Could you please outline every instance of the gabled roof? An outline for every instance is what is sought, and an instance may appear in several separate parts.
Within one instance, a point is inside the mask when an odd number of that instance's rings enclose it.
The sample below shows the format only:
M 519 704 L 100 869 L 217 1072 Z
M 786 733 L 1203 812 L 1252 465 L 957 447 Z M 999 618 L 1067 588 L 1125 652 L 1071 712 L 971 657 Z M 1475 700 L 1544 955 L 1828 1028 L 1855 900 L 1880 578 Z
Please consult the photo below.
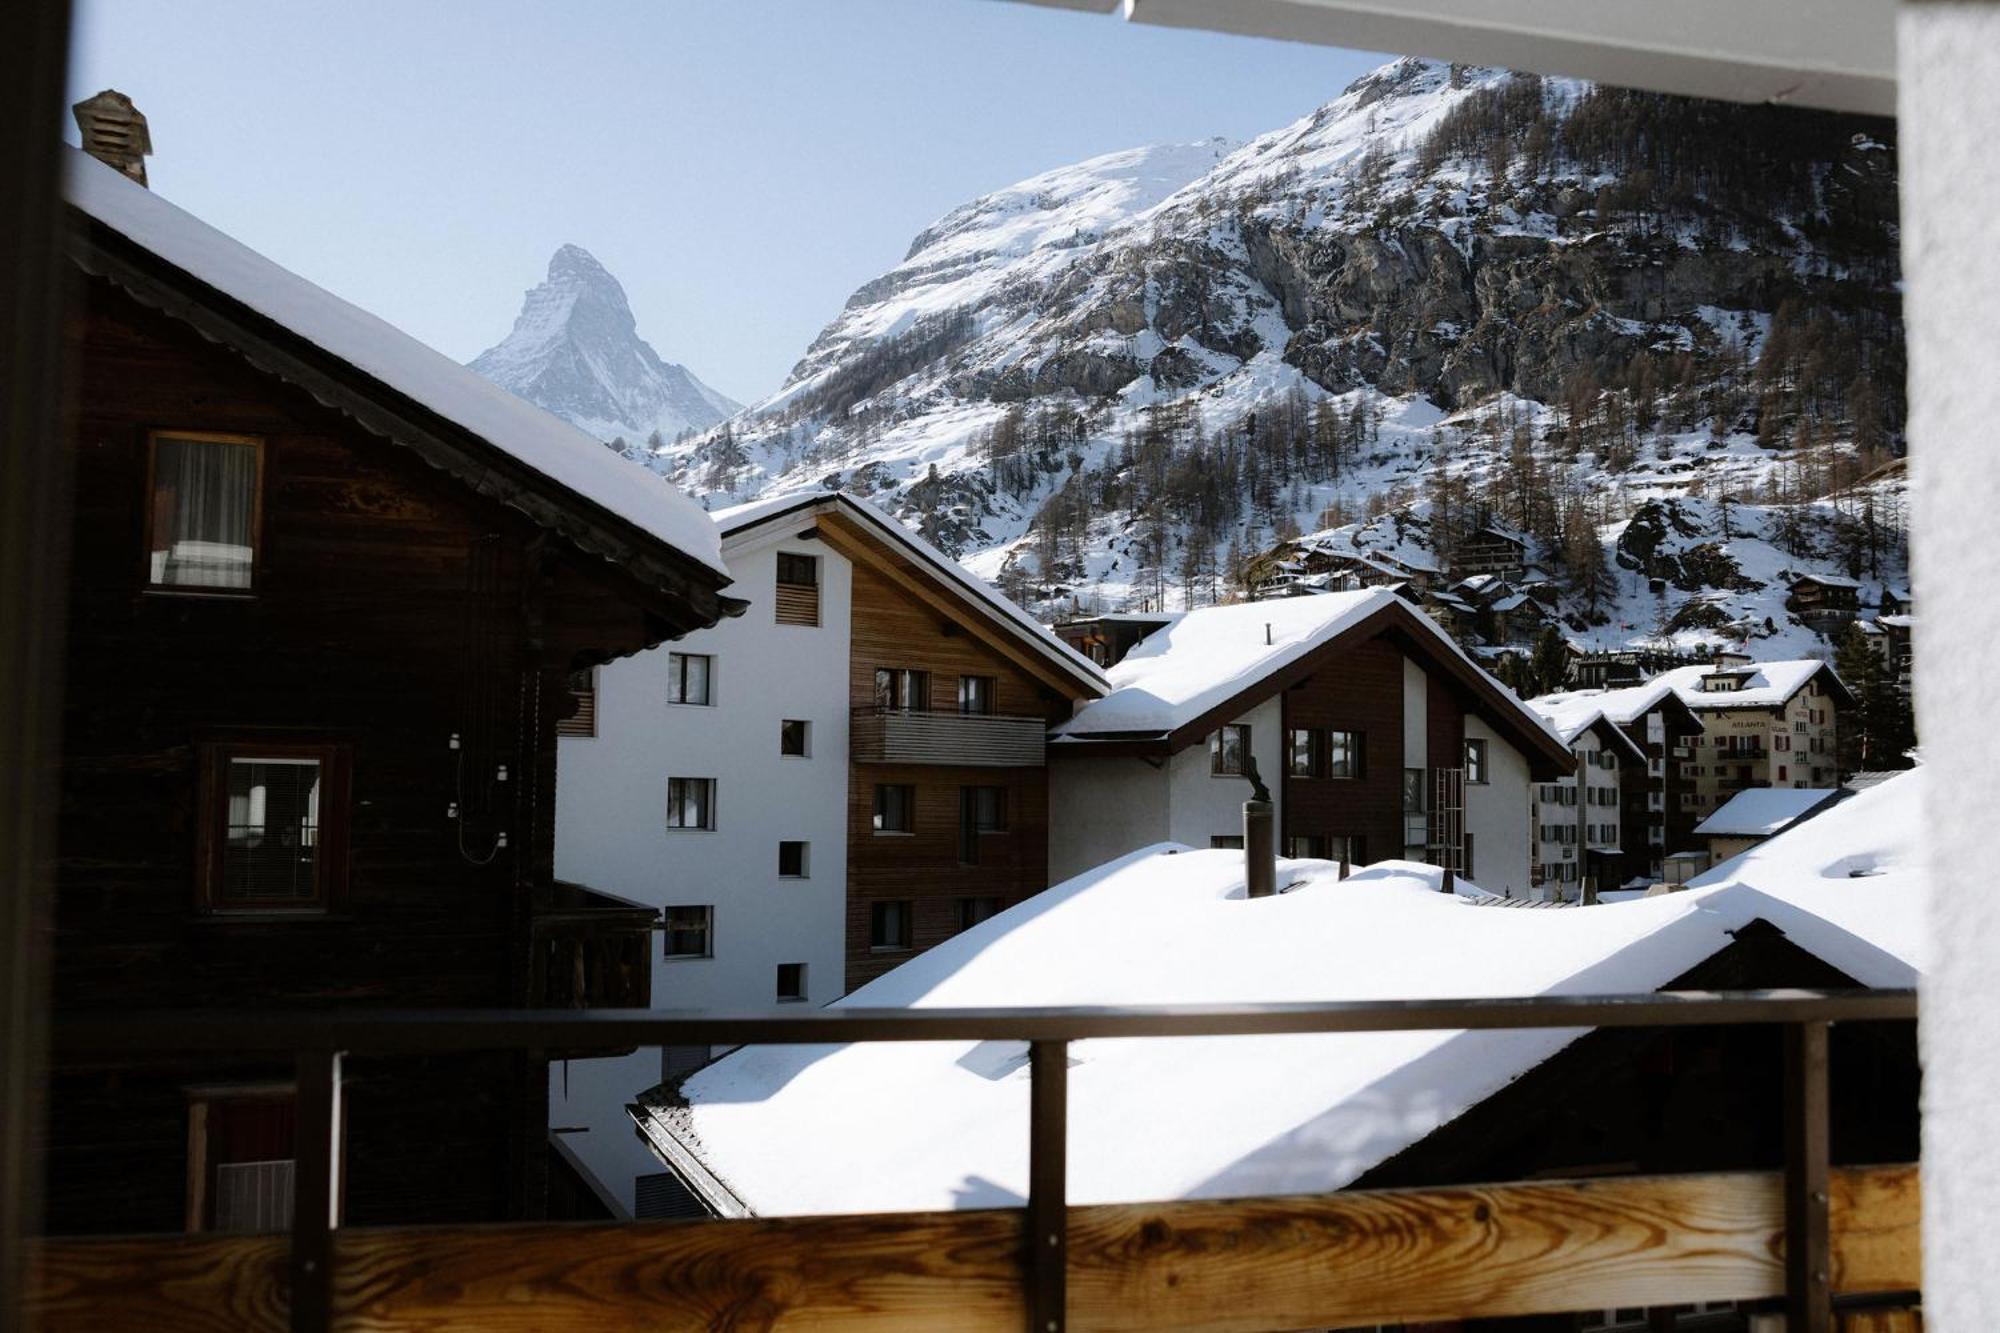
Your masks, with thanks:
M 694 573 L 698 600 L 728 582 L 717 532 L 700 507 L 668 483 L 619 457 L 599 441 L 467 369 L 382 320 L 310 283 L 74 148 L 66 148 L 64 195 L 78 221 L 68 245 L 77 264 L 232 348 L 269 373 L 293 381 L 327 404 L 464 481 L 639 577 L 677 585 Z
M 1151 740 L 1176 752 L 1318 669 L 1343 649 L 1384 634 L 1396 635 L 1403 649 L 1468 693 L 1481 716 L 1528 757 L 1531 767 L 1547 777 L 1567 773 L 1572 766 L 1566 745 L 1537 715 L 1483 669 L 1429 617 L 1386 589 L 1366 589 L 1293 599 L 1197 609 L 1146 638 L 1107 673 L 1112 691 L 1051 731 L 1054 747 L 1083 750 L 1093 742 Z
M 1664 987 L 1729 947 L 1732 932 L 1763 919 L 1794 944 L 1866 986 L 1910 986 L 1925 958 L 1924 866 L 1915 846 L 1919 787 L 1907 778 L 1862 794 L 1814 822 L 1811 856 L 1788 856 L 1767 880 L 1745 861 L 1716 887 L 1569 911 L 1467 911 L 1481 892 L 1462 880 L 1458 896 L 1439 893 L 1436 868 L 1387 861 L 1342 880 L 1327 862 L 1282 861 L 1278 897 L 1246 899 L 1240 853 L 1148 847 L 1048 890 L 950 939 L 834 1003 L 836 1009 L 1261 1003 L 1639 992 Z M 1083 1041 L 1070 1046 L 1069 1195 L 1077 1203 L 1251 1196 L 1341 1189 L 1563 1050 L 1580 1032 L 1529 1030 Z M 692 1159 L 744 1209 L 765 1215 L 1018 1206 L 1026 1192 L 1028 1083 L 1022 1042 L 935 1042 L 742 1048 L 683 1080 L 676 1095 L 647 1094 L 636 1118 L 652 1143 Z
M 1793 584 L 1812 583 L 1832 588 L 1854 589 L 1858 590 L 1864 586 L 1861 581 L 1855 579 L 1812 572 L 1808 572 L 1792 579 Z
M 1786 788 L 1748 788 L 1737 793 L 1700 823 L 1692 832 L 1703 835 L 1767 837 L 1778 833 L 1840 799 L 1844 793 L 1837 789 Z
M 988 584 L 877 507 L 843 491 L 822 489 L 763 500 L 716 511 L 710 517 L 721 535 L 724 550 L 732 551 L 786 526 L 800 526 L 809 520 L 819 528 L 818 535 L 840 550 L 845 541 L 859 541 L 875 551 L 890 554 L 900 569 L 915 572 L 936 595 L 950 600 L 959 610 L 971 612 L 1016 655 L 1028 656 L 1037 673 L 1072 697 L 1097 698 L 1109 688 L 1104 671 Z
M 1853 694 L 1829 664 L 1812 658 L 1734 665 L 1722 668 L 1699 665 L 1677 668 L 1657 676 L 1652 684 L 1666 683 L 1695 711 L 1734 708 L 1773 708 L 1783 706 L 1812 680 L 1819 680 L 1851 705 Z M 1701 687 L 1701 680 L 1712 673 L 1741 676 L 1743 683 L 1732 691 L 1705 692 Z
M 1674 689 L 1663 677 L 1637 686 L 1562 691 L 1540 696 L 1529 703 L 1559 731 L 1577 725 L 1576 719 L 1601 714 L 1620 727 L 1630 726 L 1656 709 L 1662 709 L 1683 719 L 1688 729 L 1698 728 L 1699 722 Z
M 1601 744 L 1620 751 L 1626 758 L 1643 764 L 1647 757 L 1645 751 L 1622 730 L 1619 722 L 1609 716 L 1601 706 L 1593 706 L 1586 696 L 1581 694 L 1546 696 L 1528 701 L 1528 706 L 1546 721 L 1568 745 L 1573 745 L 1586 733 L 1596 734 Z

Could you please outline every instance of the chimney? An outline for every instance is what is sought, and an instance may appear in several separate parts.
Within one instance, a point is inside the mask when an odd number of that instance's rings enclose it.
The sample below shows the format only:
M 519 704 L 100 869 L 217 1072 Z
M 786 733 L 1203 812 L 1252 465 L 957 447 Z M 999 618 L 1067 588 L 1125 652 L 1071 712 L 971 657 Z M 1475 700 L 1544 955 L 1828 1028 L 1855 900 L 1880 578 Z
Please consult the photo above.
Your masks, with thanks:
M 136 109 L 128 96 L 115 90 L 106 89 L 75 105 L 72 110 L 80 132 L 84 151 L 144 186 L 147 182 L 144 158 L 152 152 L 146 118 Z
M 1253 795 L 1242 806 L 1243 835 L 1246 869 L 1246 896 L 1252 899 L 1276 894 L 1276 853 L 1274 833 L 1274 803 L 1258 772 L 1254 757 L 1245 755 L 1245 775 L 1253 786 Z

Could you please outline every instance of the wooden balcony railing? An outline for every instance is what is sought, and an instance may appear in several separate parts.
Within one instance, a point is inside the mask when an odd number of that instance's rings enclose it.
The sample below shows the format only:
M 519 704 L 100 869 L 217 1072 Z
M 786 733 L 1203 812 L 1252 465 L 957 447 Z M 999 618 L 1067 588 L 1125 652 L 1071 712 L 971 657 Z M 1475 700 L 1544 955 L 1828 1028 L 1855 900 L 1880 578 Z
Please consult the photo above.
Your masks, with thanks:
M 857 762 L 1002 767 L 1037 767 L 1043 764 L 1048 723 L 1040 717 L 970 714 L 947 710 L 904 710 L 866 708 L 854 710 L 850 735 L 850 753 Z
M 660 919 L 659 910 L 578 885 L 559 881 L 554 886 L 553 903 L 533 914 L 531 926 L 533 957 L 531 986 L 535 1004 L 551 1008 L 644 1008 L 650 1005 L 650 956 L 652 933 Z
M 122 1328 L 413 1329 L 862 1327 L 1021 1330 L 1232 1330 L 1353 1325 L 1784 1297 L 1789 1333 L 1831 1333 L 1835 1293 L 1901 1293 L 1921 1288 L 1916 1167 L 1829 1168 L 1828 1027 L 1834 1021 L 1913 1020 L 1914 991 L 1785 991 L 1129 1009 L 838 1010 L 684 1018 L 639 1011 L 113 1015 L 59 1023 L 56 1048 L 77 1055 L 294 1052 L 298 1067 L 296 1210 L 292 1237 L 210 1235 L 42 1240 L 35 1251 L 29 1311 L 45 1330 Z M 1025 1040 L 1030 1047 L 1029 1188 L 1025 1209 L 694 1222 L 403 1228 L 335 1228 L 342 1053 L 908 1040 Z M 1068 1043 L 1085 1039 L 1414 1030 L 1702 1026 L 1771 1023 L 1785 1027 L 1787 1158 L 1784 1172 L 1630 1177 L 1246 1199 L 1071 1207 L 1065 1201 Z

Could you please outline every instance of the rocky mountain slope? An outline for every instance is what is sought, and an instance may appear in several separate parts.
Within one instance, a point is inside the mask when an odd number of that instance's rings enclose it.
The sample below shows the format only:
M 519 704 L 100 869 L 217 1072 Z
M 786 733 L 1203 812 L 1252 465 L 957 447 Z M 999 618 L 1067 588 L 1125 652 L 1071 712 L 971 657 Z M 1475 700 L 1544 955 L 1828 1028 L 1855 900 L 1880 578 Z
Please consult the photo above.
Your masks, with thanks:
M 1767 572 L 1855 566 L 1852 516 L 1865 509 L 1887 528 L 1870 560 L 1884 580 L 1900 574 L 1899 481 L 1881 471 L 1899 449 L 1902 348 L 1897 276 L 1893 126 L 1817 113 L 1690 101 L 1406 59 L 1377 70 L 1307 118 L 1239 147 L 1221 141 L 1123 152 L 1045 174 L 958 208 L 917 237 L 902 264 L 858 290 L 774 395 L 713 430 L 654 452 L 650 464 L 716 504 L 832 482 L 866 492 L 1030 605 L 1179 604 L 1230 595 L 1256 554 L 1307 530 L 1339 535 L 1397 514 L 1441 565 L 1470 526 L 1492 519 L 1523 531 L 1568 589 L 1563 610 L 1575 635 L 1616 642 L 1659 627 L 1654 577 L 1618 558 L 1628 525 L 1670 503 L 1685 526 L 1726 541 L 1783 529 L 1783 553 Z M 1791 630 L 1746 588 L 1700 584 L 1672 595 L 1720 602 L 1694 619 Z M 1743 515 L 1728 537 L 1714 531 L 1716 505 Z
M 545 281 L 528 292 L 510 335 L 469 363 L 474 371 L 607 441 L 622 440 L 636 453 L 651 439 L 655 445 L 715 425 L 742 406 L 704 384 L 684 366 L 664 361 L 639 334 L 622 285 L 591 255 L 576 245 L 564 245 L 552 256 Z

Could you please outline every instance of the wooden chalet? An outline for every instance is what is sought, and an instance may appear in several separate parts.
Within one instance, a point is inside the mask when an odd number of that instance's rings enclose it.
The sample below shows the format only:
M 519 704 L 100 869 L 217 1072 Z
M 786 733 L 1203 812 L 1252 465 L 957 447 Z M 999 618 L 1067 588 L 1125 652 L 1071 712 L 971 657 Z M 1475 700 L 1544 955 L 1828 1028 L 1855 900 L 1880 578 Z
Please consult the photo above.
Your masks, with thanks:
M 77 285 L 64 332 L 74 396 L 66 430 L 76 458 L 53 948 L 54 1012 L 63 1017 L 185 1010 L 645 1006 L 650 910 L 553 877 L 556 740 L 572 674 L 713 622 L 734 610 L 710 522 L 693 504 L 583 435 L 228 239 L 107 166 L 70 151 L 64 245 Z M 291 1223 L 296 1115 L 290 1058 L 183 1058 L 165 1065 L 57 1053 L 50 1094 L 45 1223 L 52 1233 L 279 1230 Z M 455 1222 L 534 1217 L 567 1206 L 563 1180 L 551 1181 L 545 1117 L 549 1051 L 355 1060 L 347 1073 L 341 1218 L 358 1222 Z
M 1810 626 L 1828 632 L 1852 621 L 1858 613 L 1861 584 L 1858 580 L 1837 576 L 1808 573 L 1792 580 L 1785 606 Z
M 1520 577 L 1527 567 L 1528 543 L 1524 537 L 1489 524 L 1465 536 L 1452 553 L 1452 573 L 1460 579 L 1481 574 L 1494 574 L 1509 578 Z

